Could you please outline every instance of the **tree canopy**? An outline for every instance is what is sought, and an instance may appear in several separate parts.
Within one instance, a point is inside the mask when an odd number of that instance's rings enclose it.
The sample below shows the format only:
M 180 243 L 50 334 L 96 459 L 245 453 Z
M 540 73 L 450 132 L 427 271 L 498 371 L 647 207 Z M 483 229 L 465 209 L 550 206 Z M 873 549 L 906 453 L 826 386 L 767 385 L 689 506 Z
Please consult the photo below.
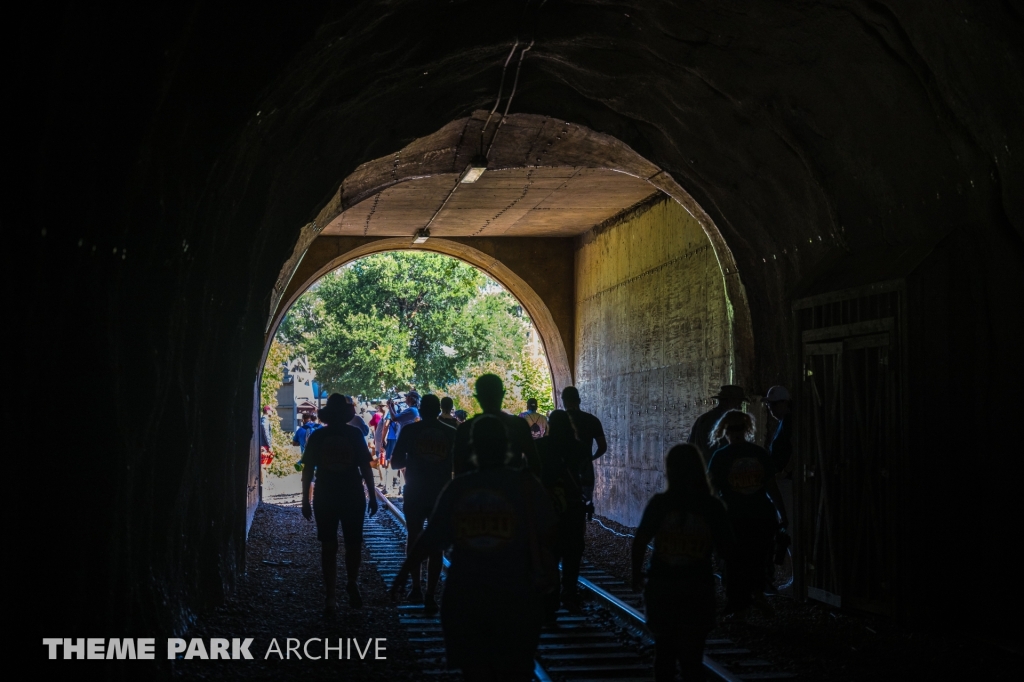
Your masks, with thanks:
M 391 252 L 364 257 L 325 276 L 296 302 L 283 321 L 277 338 L 307 354 L 322 386 L 329 391 L 374 398 L 415 386 L 420 391 L 437 390 L 463 379 L 467 369 L 494 362 L 513 363 L 520 360 L 530 322 L 514 297 L 473 267 L 449 256 L 422 252 Z

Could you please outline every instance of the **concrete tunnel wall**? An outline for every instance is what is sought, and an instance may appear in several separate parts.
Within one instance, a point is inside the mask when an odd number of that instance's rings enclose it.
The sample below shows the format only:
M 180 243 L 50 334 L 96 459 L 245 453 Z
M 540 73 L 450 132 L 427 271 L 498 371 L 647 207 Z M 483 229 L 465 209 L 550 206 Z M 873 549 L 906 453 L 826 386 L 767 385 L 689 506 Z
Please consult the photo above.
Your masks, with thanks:
M 664 455 L 673 444 L 685 442 L 694 419 L 713 405 L 711 398 L 722 384 L 729 383 L 733 373 L 733 340 L 723 275 L 709 239 L 697 221 L 676 202 L 663 197 L 611 225 L 595 229 L 579 238 L 576 254 L 576 333 L 577 381 L 585 409 L 601 418 L 608 441 L 608 453 L 596 462 L 595 502 L 600 513 L 628 526 L 637 526 L 649 496 L 664 489 Z

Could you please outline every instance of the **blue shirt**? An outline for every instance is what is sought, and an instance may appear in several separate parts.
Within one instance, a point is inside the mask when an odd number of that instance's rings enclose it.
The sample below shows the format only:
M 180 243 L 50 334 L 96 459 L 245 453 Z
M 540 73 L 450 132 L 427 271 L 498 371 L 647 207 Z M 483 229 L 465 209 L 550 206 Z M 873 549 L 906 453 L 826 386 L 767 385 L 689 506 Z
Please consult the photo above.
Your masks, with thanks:
M 366 423 L 360 416 L 356 415 L 347 423 L 350 425 L 358 429 L 362 434 L 365 438 L 369 433 L 369 428 Z
M 407 408 L 391 418 L 388 434 L 388 441 L 396 441 L 402 426 L 416 421 L 419 417 L 419 413 L 417 407 L 407 407 Z
M 304 453 L 305 451 L 306 444 L 311 433 L 323 427 L 323 425 L 310 422 L 308 422 L 297 429 L 293 438 L 293 442 L 298 444 L 300 448 L 300 452 Z

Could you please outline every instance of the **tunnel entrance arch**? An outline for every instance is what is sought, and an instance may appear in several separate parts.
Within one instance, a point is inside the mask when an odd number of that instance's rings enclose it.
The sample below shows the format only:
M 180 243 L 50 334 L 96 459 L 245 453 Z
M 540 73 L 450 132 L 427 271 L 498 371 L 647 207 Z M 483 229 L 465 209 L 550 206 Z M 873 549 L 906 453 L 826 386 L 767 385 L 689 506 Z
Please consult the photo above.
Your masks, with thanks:
M 504 117 L 487 128 L 488 112 L 478 111 L 383 157 L 364 163 L 347 176 L 316 218 L 301 229 L 292 254 L 282 267 L 271 297 L 266 338 L 287 308 L 318 276 L 361 255 L 388 250 L 421 248 L 449 253 L 481 268 L 518 298 L 536 322 L 546 348 L 556 390 L 573 383 L 585 393 L 584 406 L 605 421 L 610 453 L 596 464 L 598 495 L 606 495 L 608 516 L 629 526 L 638 524 L 642 500 L 663 487 L 663 458 L 668 446 L 686 440 L 692 421 L 712 406 L 719 385 L 736 383 L 749 386 L 754 366 L 754 342 L 749 304 L 733 255 L 712 219 L 669 174 L 617 139 L 569 122 L 525 113 Z M 487 167 L 474 183 L 463 182 L 467 170 L 483 160 Z M 412 237 L 425 228 L 430 230 L 426 244 L 414 245 Z

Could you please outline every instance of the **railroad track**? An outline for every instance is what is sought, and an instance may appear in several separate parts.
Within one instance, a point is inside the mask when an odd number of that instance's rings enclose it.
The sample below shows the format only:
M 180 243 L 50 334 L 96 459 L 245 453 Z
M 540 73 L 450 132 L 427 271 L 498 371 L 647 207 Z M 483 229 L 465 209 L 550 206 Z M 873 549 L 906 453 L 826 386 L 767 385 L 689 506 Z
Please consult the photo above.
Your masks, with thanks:
M 578 584 L 592 597 L 586 600 L 583 615 L 572 615 L 563 610 L 558 611 L 557 627 L 543 629 L 535 665 L 534 677 L 539 682 L 585 682 L 589 680 L 636 682 L 653 678 L 653 641 L 640 608 L 640 596 L 632 592 L 626 584 L 585 561 Z M 405 559 L 405 517 L 400 507 L 376 489 L 381 510 L 389 512 L 386 518 L 380 514 L 370 519 L 364 537 L 377 570 L 390 586 Z M 794 674 L 770 670 L 771 662 L 751 657 L 751 652 L 726 639 L 708 639 L 704 665 L 708 679 L 729 682 L 792 679 Z M 400 622 L 409 632 L 409 641 L 419 652 L 419 660 L 425 674 L 440 674 L 444 672 L 444 645 L 439 616 L 426 616 L 419 605 L 399 605 Z

